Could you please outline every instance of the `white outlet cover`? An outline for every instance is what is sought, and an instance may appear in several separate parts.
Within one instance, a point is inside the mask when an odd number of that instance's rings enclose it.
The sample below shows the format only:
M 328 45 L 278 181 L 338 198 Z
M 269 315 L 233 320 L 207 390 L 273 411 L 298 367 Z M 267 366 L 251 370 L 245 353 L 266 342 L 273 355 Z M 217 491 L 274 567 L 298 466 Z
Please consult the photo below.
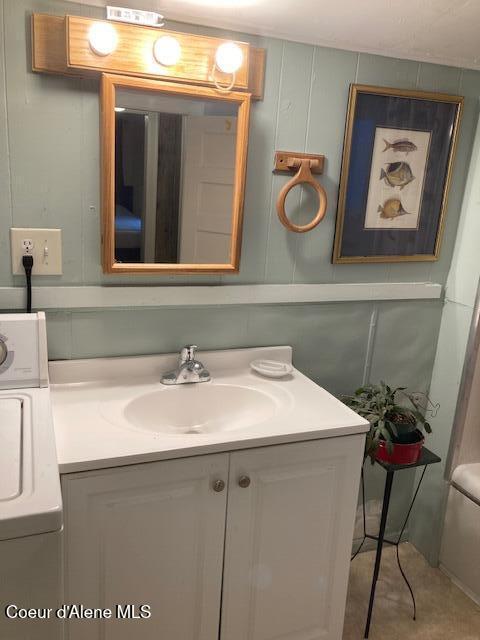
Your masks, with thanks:
M 33 255 L 34 263 L 32 272 L 32 276 L 41 275 L 62 275 L 62 244 L 61 229 L 10 228 L 12 267 L 12 271 L 13 275 L 24 275 L 25 271 L 22 262 L 22 258 L 25 252 L 23 243 L 26 239 L 33 241 L 33 249 L 30 253 Z

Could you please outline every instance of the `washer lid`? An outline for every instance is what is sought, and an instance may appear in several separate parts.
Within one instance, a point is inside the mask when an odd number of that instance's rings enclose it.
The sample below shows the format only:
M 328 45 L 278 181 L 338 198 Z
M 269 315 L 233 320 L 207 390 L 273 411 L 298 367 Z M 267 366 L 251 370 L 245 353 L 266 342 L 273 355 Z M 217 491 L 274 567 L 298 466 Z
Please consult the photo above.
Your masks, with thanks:
M 20 399 L 10 398 L 0 398 L 0 503 L 14 499 L 20 495 L 22 488 L 21 478 L 22 462 L 22 403 Z

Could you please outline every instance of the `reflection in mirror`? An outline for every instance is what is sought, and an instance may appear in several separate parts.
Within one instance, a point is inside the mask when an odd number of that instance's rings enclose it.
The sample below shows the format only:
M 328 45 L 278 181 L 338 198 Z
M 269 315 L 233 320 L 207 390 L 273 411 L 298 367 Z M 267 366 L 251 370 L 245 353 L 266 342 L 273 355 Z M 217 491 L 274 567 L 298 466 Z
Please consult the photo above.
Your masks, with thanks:
M 196 264 L 228 264 L 232 262 L 231 254 L 238 104 L 227 100 L 206 100 L 118 87 L 115 98 L 115 263 Z

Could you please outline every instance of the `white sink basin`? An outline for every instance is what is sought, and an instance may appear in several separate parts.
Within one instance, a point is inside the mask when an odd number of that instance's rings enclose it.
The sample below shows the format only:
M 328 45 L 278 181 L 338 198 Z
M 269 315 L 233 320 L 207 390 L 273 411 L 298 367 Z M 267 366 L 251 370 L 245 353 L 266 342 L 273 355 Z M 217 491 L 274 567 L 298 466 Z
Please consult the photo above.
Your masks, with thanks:
M 164 388 L 138 396 L 126 404 L 123 410 L 124 419 L 134 427 L 150 432 L 170 434 L 204 434 L 236 430 L 260 423 L 271 418 L 277 413 L 278 405 L 274 397 L 250 387 L 226 384 L 198 383 L 189 385 L 181 385 L 174 387 Z
M 198 355 L 213 377 L 209 382 L 167 386 L 160 383 L 163 372 L 172 370 L 178 363 L 178 354 L 54 362 L 49 367 L 59 462 L 62 473 L 67 473 L 197 455 L 343 435 L 362 434 L 369 429 L 368 423 L 294 368 L 291 374 L 279 379 L 266 378 L 251 369 L 250 363 L 258 358 L 292 364 L 292 351 L 290 347 L 259 348 L 205 352 Z

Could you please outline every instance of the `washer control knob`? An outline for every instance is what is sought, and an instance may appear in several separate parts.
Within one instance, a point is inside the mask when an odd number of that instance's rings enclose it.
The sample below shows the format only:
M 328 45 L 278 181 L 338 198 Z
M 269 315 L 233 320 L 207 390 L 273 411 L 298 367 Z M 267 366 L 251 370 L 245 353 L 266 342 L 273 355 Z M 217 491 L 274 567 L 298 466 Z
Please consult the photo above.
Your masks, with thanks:
M 4 363 L 7 358 L 8 352 L 7 346 L 6 345 L 4 341 L 0 338 L 0 366 Z

